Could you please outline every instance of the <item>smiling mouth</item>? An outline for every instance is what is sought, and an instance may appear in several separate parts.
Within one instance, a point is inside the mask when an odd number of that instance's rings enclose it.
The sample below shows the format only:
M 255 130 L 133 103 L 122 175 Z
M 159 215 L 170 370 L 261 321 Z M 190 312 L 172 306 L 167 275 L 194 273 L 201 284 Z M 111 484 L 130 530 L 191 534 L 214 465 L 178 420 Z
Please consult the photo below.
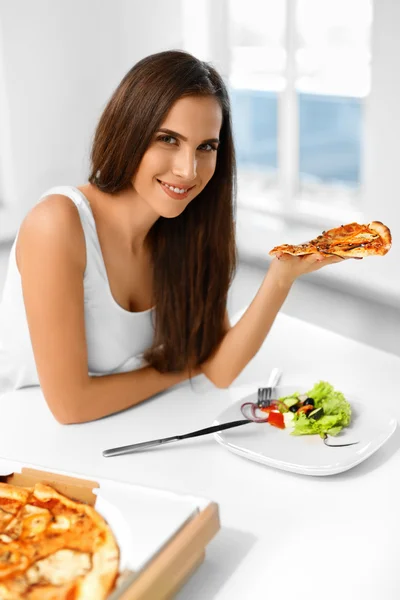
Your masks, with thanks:
M 167 183 L 161 180 L 156 180 L 164 187 L 176 194 L 180 194 L 183 195 L 187 194 L 190 190 L 194 188 L 195 186 L 186 187 L 174 186 Z
M 171 198 L 177 201 L 182 201 L 187 199 L 191 191 L 195 186 L 190 187 L 186 188 L 173 187 L 159 180 L 157 180 L 164 193 Z

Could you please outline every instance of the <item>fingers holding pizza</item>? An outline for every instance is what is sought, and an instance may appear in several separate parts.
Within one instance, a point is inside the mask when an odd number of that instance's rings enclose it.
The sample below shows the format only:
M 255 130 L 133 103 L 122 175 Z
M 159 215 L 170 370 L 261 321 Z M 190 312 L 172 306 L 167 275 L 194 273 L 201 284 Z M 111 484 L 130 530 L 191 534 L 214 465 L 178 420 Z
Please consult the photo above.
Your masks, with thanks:
M 327 256 L 317 253 L 313 254 L 296 256 L 285 253 L 276 255 L 276 260 L 273 260 L 270 268 L 277 273 L 278 277 L 282 282 L 291 283 L 296 279 L 301 276 L 318 270 L 325 266 L 341 262 L 346 259 L 336 256 Z
M 290 262 L 293 259 L 295 263 L 301 261 L 302 263 L 311 265 L 317 263 L 332 264 L 338 262 L 342 262 L 342 260 L 346 260 L 346 258 L 335 255 L 324 254 L 320 252 L 313 253 L 301 255 L 294 255 L 289 253 L 283 252 L 279 252 L 275 255 L 277 259 Z

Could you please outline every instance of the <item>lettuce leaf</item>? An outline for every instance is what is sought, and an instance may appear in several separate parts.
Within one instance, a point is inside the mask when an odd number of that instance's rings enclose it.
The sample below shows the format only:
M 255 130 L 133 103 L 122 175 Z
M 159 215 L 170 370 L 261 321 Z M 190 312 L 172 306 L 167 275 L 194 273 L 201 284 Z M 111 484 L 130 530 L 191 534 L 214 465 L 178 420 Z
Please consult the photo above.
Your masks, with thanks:
M 315 408 L 323 407 L 324 415 L 318 420 L 314 420 L 303 414 L 294 414 L 294 418 L 292 422 L 294 427 L 292 435 L 298 435 L 319 434 L 322 438 L 326 434 L 333 436 L 337 435 L 342 429 L 350 424 L 351 416 L 351 407 L 341 392 L 334 389 L 332 385 L 324 381 L 320 381 L 314 385 L 312 389 L 306 392 L 308 397 L 314 399 Z M 293 394 L 292 397 L 299 394 Z M 283 401 L 284 397 L 279 399 Z

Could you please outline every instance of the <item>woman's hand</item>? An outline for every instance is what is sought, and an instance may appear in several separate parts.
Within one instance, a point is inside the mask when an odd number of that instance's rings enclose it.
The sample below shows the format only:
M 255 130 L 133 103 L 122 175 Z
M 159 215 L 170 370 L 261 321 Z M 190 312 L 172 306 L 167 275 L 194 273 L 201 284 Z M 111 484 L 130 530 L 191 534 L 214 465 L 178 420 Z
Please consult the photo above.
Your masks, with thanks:
M 277 254 L 272 261 L 269 270 L 273 272 L 283 286 L 291 285 L 299 276 L 318 270 L 325 266 L 343 261 L 347 259 L 336 256 L 325 255 L 321 253 L 317 253 L 300 256 L 294 256 L 284 253 Z

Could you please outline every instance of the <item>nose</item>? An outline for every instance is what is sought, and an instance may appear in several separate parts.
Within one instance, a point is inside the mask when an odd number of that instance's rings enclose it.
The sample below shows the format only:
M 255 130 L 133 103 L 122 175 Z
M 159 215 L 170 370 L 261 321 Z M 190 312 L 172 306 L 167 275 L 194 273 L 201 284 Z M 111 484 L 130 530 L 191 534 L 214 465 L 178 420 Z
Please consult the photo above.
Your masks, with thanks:
M 197 174 L 197 161 L 196 154 L 190 149 L 182 149 L 176 154 L 172 170 L 174 175 L 178 177 L 187 182 L 191 182 L 196 178 Z

